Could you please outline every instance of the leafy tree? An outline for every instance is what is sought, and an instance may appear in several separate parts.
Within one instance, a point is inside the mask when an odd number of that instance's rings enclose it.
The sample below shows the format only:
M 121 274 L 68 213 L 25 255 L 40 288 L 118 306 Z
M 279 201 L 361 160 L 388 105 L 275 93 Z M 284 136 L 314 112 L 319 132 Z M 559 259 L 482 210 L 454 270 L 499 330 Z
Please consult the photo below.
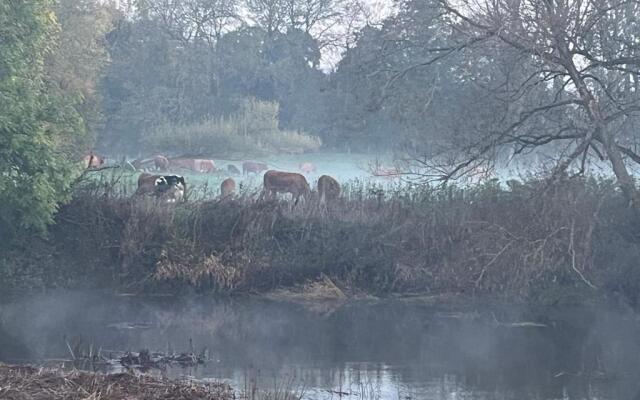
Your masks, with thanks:
M 359 32 L 357 41 L 345 54 L 331 78 L 331 92 L 327 97 L 329 115 L 338 115 L 329 134 L 334 142 L 349 141 L 351 146 L 374 143 L 382 149 L 402 143 L 410 143 L 412 148 L 424 143 L 431 147 L 450 127 L 444 126 L 461 121 L 450 117 L 453 111 L 468 103 L 470 86 L 465 84 L 465 60 L 459 55 L 429 62 L 433 58 L 432 47 L 445 47 L 451 33 L 438 18 L 439 14 L 434 1 L 408 1 L 401 4 L 397 14 L 389 17 L 379 27 L 367 26 Z
M 112 28 L 112 24 L 116 11 L 106 6 L 101 5 L 91 0 L 57 0 L 54 9 L 60 27 L 59 31 L 58 46 L 47 56 L 47 71 L 49 84 L 61 93 L 63 98 L 68 99 L 81 114 L 88 130 L 91 134 L 86 136 L 81 147 L 86 148 L 93 144 L 94 136 L 102 121 L 102 98 L 99 85 L 105 67 L 109 61 L 109 55 L 105 46 L 105 36 Z
M 228 33 L 220 41 L 216 49 L 217 57 L 220 61 L 220 77 L 221 95 L 228 97 L 251 97 L 278 102 L 281 106 L 280 123 L 283 127 L 291 129 L 304 129 L 315 132 L 314 117 L 319 110 L 315 103 L 326 77 L 317 69 L 320 59 L 320 52 L 317 42 L 307 33 L 297 30 L 291 30 L 286 33 L 275 33 L 271 35 L 261 28 L 253 27 Z
M 74 155 L 65 152 L 65 144 L 83 130 L 80 116 L 48 83 L 45 66 L 45 60 L 55 48 L 59 24 L 48 0 L 21 1 L 9 0 L 0 3 L 0 103 L 0 231 L 3 237 L 11 237 L 24 230 L 34 229 L 42 232 L 51 221 L 59 203 L 68 199 L 72 176 L 77 167 Z
M 139 148 L 145 130 L 169 120 L 180 120 L 179 110 L 188 108 L 179 105 L 179 82 L 176 78 L 176 71 L 180 56 L 180 50 L 171 36 L 154 21 L 145 19 L 133 22 L 126 19 L 122 19 L 117 22 L 114 30 L 107 35 L 108 47 L 112 63 L 106 68 L 103 84 L 105 115 L 105 128 L 99 140 L 101 147 L 124 151 Z M 190 92 L 190 96 L 184 96 L 187 100 L 194 94 Z

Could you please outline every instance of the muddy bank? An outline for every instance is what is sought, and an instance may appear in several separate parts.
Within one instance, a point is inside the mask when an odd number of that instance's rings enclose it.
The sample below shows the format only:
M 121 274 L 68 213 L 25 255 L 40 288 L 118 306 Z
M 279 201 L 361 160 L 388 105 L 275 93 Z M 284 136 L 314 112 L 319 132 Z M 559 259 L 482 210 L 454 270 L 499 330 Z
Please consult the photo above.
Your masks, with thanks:
M 127 373 L 113 374 L 105 374 L 80 371 L 65 371 L 58 369 L 37 368 L 30 366 L 16 366 L 0 364 L 0 398 L 8 400 L 60 400 L 91 399 L 114 400 L 130 399 L 145 400 L 169 399 L 174 400 L 233 400 L 233 392 L 227 384 L 208 384 L 163 380 L 144 375 L 135 376 Z

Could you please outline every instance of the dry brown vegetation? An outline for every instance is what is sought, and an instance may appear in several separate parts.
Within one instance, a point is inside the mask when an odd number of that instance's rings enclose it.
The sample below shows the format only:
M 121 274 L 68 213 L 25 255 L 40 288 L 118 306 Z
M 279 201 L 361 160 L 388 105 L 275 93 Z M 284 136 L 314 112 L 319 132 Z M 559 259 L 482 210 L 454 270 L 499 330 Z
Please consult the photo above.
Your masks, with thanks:
M 64 371 L 55 369 L 37 368 L 26 366 L 11 366 L 0 364 L 0 398 L 8 400 L 84 400 L 88 399 L 115 400 L 129 399 L 148 400 L 170 399 L 175 400 L 229 400 L 234 398 L 231 388 L 225 384 L 204 384 L 189 382 L 177 382 L 162 380 L 144 375 L 136 376 L 128 373 L 112 374 L 104 374 L 76 371 Z
M 135 201 L 115 196 L 78 193 L 73 202 L 62 209 L 47 241 L 31 244 L 29 253 L 15 252 L 0 266 L 10 278 L 8 286 L 112 287 L 139 291 L 205 291 L 221 293 L 260 292 L 306 284 L 330 278 L 343 292 L 383 295 L 394 293 L 458 293 L 552 300 L 559 296 L 622 293 L 634 301 L 640 282 L 636 259 L 640 259 L 640 217 L 635 209 L 630 208 L 611 182 L 573 179 L 549 187 L 543 180 L 511 185 L 507 190 L 493 181 L 472 189 L 414 187 L 382 192 L 357 184 L 347 188 L 340 201 L 326 205 L 312 199 L 294 207 L 287 201 L 262 201 L 242 197 L 232 200 L 192 201 L 175 207 L 161 206 L 151 201 Z

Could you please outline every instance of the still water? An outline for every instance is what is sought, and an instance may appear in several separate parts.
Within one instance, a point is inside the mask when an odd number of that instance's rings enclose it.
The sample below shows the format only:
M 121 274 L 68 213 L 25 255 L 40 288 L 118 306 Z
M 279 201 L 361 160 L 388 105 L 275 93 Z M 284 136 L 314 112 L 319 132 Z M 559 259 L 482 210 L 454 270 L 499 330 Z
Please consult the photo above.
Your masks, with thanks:
M 221 300 L 199 297 L 187 299 L 116 296 L 97 293 L 54 293 L 4 300 L 0 304 L 0 362 L 49 362 L 70 357 L 67 343 L 81 343 L 103 352 L 147 349 L 164 352 L 208 349 L 208 361 L 203 365 L 187 368 L 173 367 L 164 372 L 167 376 L 226 381 L 239 391 L 252 387 L 273 391 L 292 390 L 308 399 L 607 399 L 640 399 L 640 321 L 633 312 L 601 306 L 536 309 L 506 305 L 443 308 L 419 302 L 391 301 L 301 304 L 261 299 Z

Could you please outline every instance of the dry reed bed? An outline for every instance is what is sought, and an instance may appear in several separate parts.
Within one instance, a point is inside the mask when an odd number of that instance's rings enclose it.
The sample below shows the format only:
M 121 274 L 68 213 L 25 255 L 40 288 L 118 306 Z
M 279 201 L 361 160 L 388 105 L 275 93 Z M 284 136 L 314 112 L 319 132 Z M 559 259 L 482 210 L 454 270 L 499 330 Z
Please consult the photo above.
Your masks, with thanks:
M 111 193 L 82 192 L 60 212 L 44 249 L 54 256 L 25 259 L 5 274 L 17 282 L 24 270 L 50 285 L 115 287 L 130 290 L 241 292 L 262 292 L 316 281 L 328 277 L 347 293 L 355 291 L 384 295 L 391 293 L 452 293 L 487 294 L 508 297 L 535 297 L 551 291 L 563 292 L 568 288 L 587 293 L 622 292 L 634 297 L 640 287 L 640 275 L 635 262 L 640 256 L 640 219 L 637 210 L 629 208 L 611 182 L 573 179 L 551 187 L 539 179 L 505 188 L 491 182 L 471 189 L 422 187 L 387 189 L 383 196 L 379 188 L 356 185 L 345 188 L 345 195 L 335 204 L 323 205 L 314 199 L 294 207 L 286 201 L 263 201 L 244 196 L 230 201 L 211 200 L 194 201 L 175 207 L 121 197 Z
M 29 366 L 13 366 L 0 364 L 0 398 L 8 400 L 118 400 L 126 399 L 147 400 L 229 400 L 233 398 L 233 392 L 227 384 L 204 384 L 189 382 L 179 382 L 163 380 L 144 375 L 136 376 L 127 373 L 113 374 L 106 374 L 76 371 L 65 371 L 57 369 L 37 368 Z

